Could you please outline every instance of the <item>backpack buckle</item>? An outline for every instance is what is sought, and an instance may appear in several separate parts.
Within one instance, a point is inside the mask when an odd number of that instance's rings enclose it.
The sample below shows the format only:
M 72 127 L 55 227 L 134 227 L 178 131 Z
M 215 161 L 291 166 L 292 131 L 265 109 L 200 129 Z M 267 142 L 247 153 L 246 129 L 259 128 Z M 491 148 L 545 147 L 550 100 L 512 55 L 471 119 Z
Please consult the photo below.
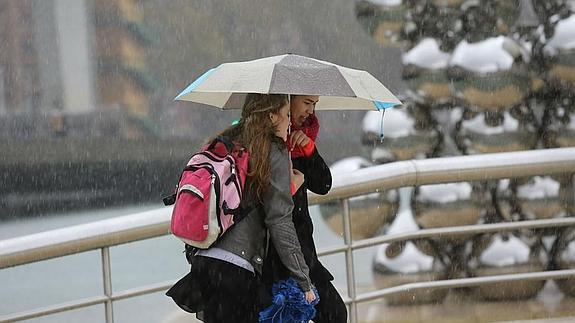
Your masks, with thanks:
M 162 200 L 165 206 L 169 206 L 175 204 L 176 198 L 176 193 L 169 195 L 162 198 Z

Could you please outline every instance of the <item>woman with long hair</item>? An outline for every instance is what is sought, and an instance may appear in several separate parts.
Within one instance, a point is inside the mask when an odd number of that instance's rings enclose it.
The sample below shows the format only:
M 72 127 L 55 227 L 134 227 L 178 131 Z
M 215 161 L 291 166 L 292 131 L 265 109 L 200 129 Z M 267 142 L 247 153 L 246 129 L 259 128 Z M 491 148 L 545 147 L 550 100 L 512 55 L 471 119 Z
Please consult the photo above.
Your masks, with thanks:
M 306 263 L 309 268 L 312 282 L 320 296 L 319 303 L 315 305 L 316 313 L 313 319 L 314 323 L 345 323 L 347 319 L 347 308 L 338 292 L 331 282 L 334 278 L 331 274 L 321 263 L 318 258 L 313 237 L 313 225 L 308 208 L 307 190 L 322 195 L 327 194 L 332 184 L 332 178 L 329 168 L 321 156 L 315 144 L 320 128 L 319 121 L 315 113 L 315 106 L 319 100 L 319 96 L 307 95 L 293 95 L 290 100 L 291 118 L 291 132 L 289 141 L 293 169 L 301 171 L 305 177 L 304 183 L 293 194 L 294 209 L 292 217 Z M 269 290 L 274 282 L 290 277 L 289 270 L 281 261 L 281 247 L 272 241 L 268 250 L 268 254 L 265 260 L 263 279 Z
M 208 249 L 199 250 L 189 257 L 192 270 L 166 293 L 181 307 L 186 311 L 198 313 L 198 317 L 207 323 L 218 322 L 257 322 L 259 310 L 263 309 L 262 298 L 264 290 L 260 277 L 268 239 L 274 243 L 278 250 L 279 258 L 304 292 L 307 300 L 311 302 L 315 299 L 307 266 L 296 234 L 291 215 L 293 207 L 290 191 L 290 182 L 297 188 L 304 182 L 303 173 L 292 170 L 286 146 L 289 124 L 289 106 L 287 96 L 278 95 L 248 94 L 244 105 L 239 123 L 223 131 L 220 135 L 246 148 L 250 155 L 245 191 L 240 205 L 242 210 L 249 210 L 242 219 L 232 227 Z

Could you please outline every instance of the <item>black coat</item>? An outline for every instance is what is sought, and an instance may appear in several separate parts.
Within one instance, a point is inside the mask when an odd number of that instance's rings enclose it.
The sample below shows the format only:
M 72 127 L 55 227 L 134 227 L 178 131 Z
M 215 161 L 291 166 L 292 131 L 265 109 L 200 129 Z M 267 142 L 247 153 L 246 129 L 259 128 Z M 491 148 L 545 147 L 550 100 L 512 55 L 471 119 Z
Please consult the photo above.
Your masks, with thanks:
M 331 173 L 327 165 L 316 149 L 310 157 L 298 157 L 293 160 L 293 167 L 303 173 L 305 177 L 305 181 L 293 197 L 294 205 L 294 209 L 292 213 L 292 217 L 305 260 L 309 268 L 312 283 L 316 284 L 320 282 L 330 281 L 334 279 L 329 271 L 321 264 L 317 256 L 315 244 L 313 238 L 313 225 L 308 208 L 307 189 L 317 194 L 324 195 L 330 190 L 332 183 Z M 270 285 L 275 281 L 288 278 L 290 274 L 282 263 L 274 246 L 270 241 L 268 248 L 267 255 L 264 260 L 263 279 L 265 283 Z

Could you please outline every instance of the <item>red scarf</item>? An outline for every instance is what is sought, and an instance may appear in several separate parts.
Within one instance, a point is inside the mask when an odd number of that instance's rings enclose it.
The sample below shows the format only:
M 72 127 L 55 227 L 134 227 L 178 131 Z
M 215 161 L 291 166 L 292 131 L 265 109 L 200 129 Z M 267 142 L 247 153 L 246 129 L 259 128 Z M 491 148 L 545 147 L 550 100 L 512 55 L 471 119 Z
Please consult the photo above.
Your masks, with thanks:
M 292 132 L 300 130 L 313 141 L 315 142 L 319 132 L 320 125 L 318 119 L 314 113 L 307 117 L 305 121 L 303 122 L 302 126 L 297 126 L 292 123 L 291 130 Z M 294 159 L 300 157 L 305 156 L 303 152 L 300 147 L 294 147 L 291 151 L 291 158 Z

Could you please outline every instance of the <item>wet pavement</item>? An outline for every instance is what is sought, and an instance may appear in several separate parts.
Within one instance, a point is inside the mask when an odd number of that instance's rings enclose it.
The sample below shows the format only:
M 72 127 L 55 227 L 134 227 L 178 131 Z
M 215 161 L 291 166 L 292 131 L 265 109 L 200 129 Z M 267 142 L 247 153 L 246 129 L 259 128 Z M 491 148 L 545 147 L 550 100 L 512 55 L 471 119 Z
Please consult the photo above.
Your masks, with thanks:
M 376 301 L 358 305 L 359 321 L 364 323 L 403 322 L 464 322 L 468 323 L 483 322 L 575 322 L 575 298 L 564 296 L 557 288 L 553 282 L 548 282 L 535 298 L 524 300 L 495 302 L 483 301 L 477 298 L 472 291 L 450 291 L 446 298 L 443 302 L 436 304 L 393 306 L 386 305 L 385 301 Z

